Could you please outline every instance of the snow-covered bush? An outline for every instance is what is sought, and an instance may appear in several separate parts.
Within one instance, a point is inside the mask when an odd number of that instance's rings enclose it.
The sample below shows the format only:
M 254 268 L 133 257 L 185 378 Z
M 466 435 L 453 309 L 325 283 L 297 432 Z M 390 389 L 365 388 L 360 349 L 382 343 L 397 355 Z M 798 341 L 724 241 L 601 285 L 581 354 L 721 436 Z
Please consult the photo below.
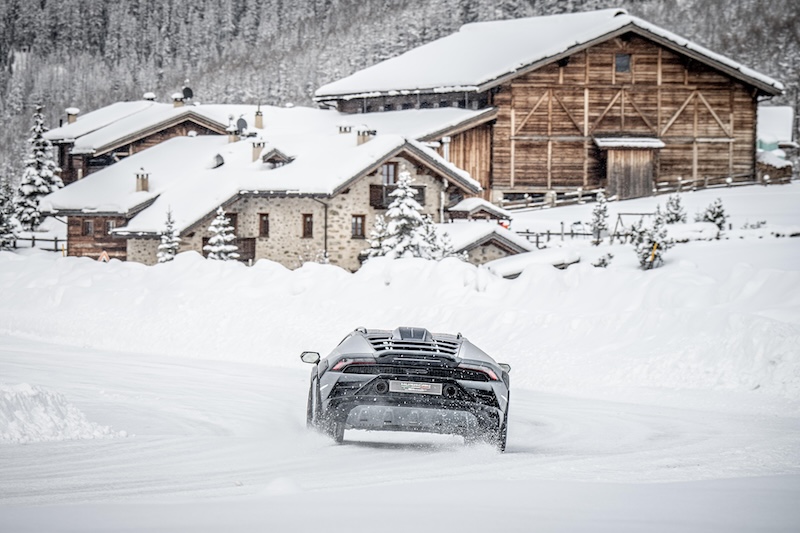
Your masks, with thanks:
M 34 125 L 31 129 L 32 135 L 28 140 L 29 146 L 28 154 L 25 160 L 25 167 L 18 191 L 16 207 L 16 217 L 24 229 L 31 231 L 35 230 L 41 223 L 43 217 L 39 210 L 39 204 L 42 197 L 63 187 L 63 183 L 58 175 L 60 169 L 54 160 L 52 143 L 42 135 L 49 130 L 44 124 L 41 106 L 37 106 L 36 111 L 33 116 Z
M 715 224 L 721 232 L 724 231 L 727 218 L 721 199 L 717 198 L 713 203 L 709 205 L 703 213 L 698 213 L 695 218 L 695 221 L 700 222 L 710 222 Z
M 592 266 L 600 268 L 605 268 L 609 266 L 614 256 L 610 252 L 599 257 L 596 261 L 592 263 Z
M 681 196 L 678 194 L 674 194 L 669 196 L 666 203 L 664 219 L 666 224 L 685 223 L 688 219 L 681 201 Z
M 414 198 L 417 192 L 412 186 L 412 178 L 407 169 L 403 168 L 399 173 L 396 189 L 389 194 L 393 199 L 388 207 L 385 217 L 376 215 L 375 226 L 371 232 L 368 241 L 370 247 L 364 252 L 368 258 L 385 256 L 395 258 L 414 257 L 437 260 L 455 255 L 447 239 L 439 235 L 431 218 L 422 214 L 422 207 Z
M 645 225 L 643 218 L 631 227 L 631 241 L 642 269 L 646 270 L 660 266 L 663 262 L 663 257 L 666 251 L 672 247 L 674 243 L 667 235 L 667 231 L 664 222 L 664 216 L 658 206 L 653 217 L 652 225 Z
M 592 212 L 591 226 L 593 237 L 592 244 L 598 246 L 602 241 L 602 232 L 607 231 L 608 229 L 608 210 L 606 197 L 602 190 L 597 193 L 597 200 Z
M 175 222 L 173 218 L 171 209 L 168 208 L 165 228 L 161 235 L 161 242 L 158 247 L 157 257 L 159 264 L 173 260 L 175 256 L 178 252 L 181 240 L 178 232 L 174 227 Z
M 210 238 L 207 245 L 202 249 L 208 252 L 208 259 L 228 261 L 237 259 L 241 256 L 237 253 L 238 247 L 234 244 L 235 238 L 234 229 L 231 225 L 230 220 L 221 206 L 217 211 L 217 215 L 208 230 L 213 234 Z

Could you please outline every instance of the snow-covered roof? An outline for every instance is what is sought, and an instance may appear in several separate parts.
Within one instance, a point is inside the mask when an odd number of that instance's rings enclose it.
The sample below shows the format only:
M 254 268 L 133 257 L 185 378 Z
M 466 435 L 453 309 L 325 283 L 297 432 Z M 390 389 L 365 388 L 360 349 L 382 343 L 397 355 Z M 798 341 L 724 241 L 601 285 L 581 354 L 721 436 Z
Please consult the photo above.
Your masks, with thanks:
M 683 54 L 691 56 L 771 94 L 780 94 L 784 88 L 781 83 L 653 24 L 628 14 L 623 9 L 607 9 L 590 12 L 468 24 L 461 27 L 458 32 L 411 50 L 399 56 L 377 64 L 319 88 L 314 95 L 317 100 L 343 99 L 409 93 L 484 91 L 523 71 L 549 63 L 603 40 L 628 31 L 643 35 Z
M 551 249 L 538 250 L 497 259 L 486 263 L 485 265 L 489 270 L 497 275 L 508 278 L 512 278 L 517 276 L 524 270 L 533 265 L 549 265 L 561 268 L 580 261 L 580 256 L 578 252 L 573 249 L 567 248 L 549 248 Z
M 78 117 L 76 121 L 51 130 L 45 133 L 44 137 L 52 141 L 71 141 L 97 130 L 126 117 L 142 111 L 158 104 L 152 101 L 118 102 Z
M 659 149 L 665 147 L 665 143 L 657 138 L 633 137 L 597 137 L 593 140 L 597 146 L 602 149 L 626 148 L 637 149 Z
M 42 200 L 42 209 L 49 212 L 80 212 L 121 213 L 132 217 L 126 227 L 117 230 L 122 234 L 146 234 L 160 232 L 163 228 L 165 214 L 168 208 L 173 211 L 178 231 L 186 229 L 221 205 L 241 194 L 312 195 L 333 195 L 387 159 L 405 151 L 435 169 L 447 179 L 469 193 L 480 192 L 480 185 L 466 173 L 444 160 L 434 151 L 420 143 L 395 134 L 377 135 L 369 141 L 358 145 L 355 133 L 340 134 L 332 127 L 316 134 L 273 134 L 265 129 L 262 133 L 264 141 L 293 156 L 294 160 L 289 164 L 271 169 L 259 159 L 253 160 L 252 142 L 246 139 L 230 144 L 227 136 L 176 137 L 127 158 L 49 195 Z M 143 170 L 149 174 L 149 192 L 135 192 L 135 174 Z M 217 155 L 225 162 L 219 166 Z
M 248 130 L 254 130 L 255 113 L 260 109 L 263 115 L 264 128 L 274 135 L 316 134 L 337 130 L 342 121 L 353 117 L 334 111 L 300 107 L 287 108 L 283 107 L 242 105 L 200 105 L 175 107 L 171 104 L 146 101 L 116 103 L 79 117 L 75 122 L 47 132 L 46 137 L 53 141 L 66 141 L 75 143 L 71 151 L 75 154 L 100 154 L 188 118 L 204 123 L 221 132 L 225 131 L 232 116 L 234 125 L 239 118 L 244 118 L 248 123 Z M 455 130 L 491 119 L 495 110 L 484 110 L 478 111 L 454 108 L 425 110 L 406 110 L 387 113 L 367 113 L 359 115 L 359 121 L 379 133 L 396 134 L 415 139 L 428 139 L 440 135 L 446 135 Z
M 501 208 L 482 198 L 474 197 L 470 198 L 466 198 L 447 210 L 453 212 L 465 212 L 471 214 L 483 210 L 495 215 L 497 218 L 506 219 L 511 219 L 512 215 L 511 212 Z
M 793 166 L 792 162 L 781 157 L 773 151 L 759 151 L 757 154 L 757 161 L 760 163 L 771 166 L 775 168 L 790 168 Z
M 436 224 L 437 232 L 444 233 L 448 235 L 454 250 L 458 252 L 469 250 L 475 247 L 493 240 L 499 241 L 506 246 L 519 252 L 526 252 L 532 250 L 536 247 L 523 238 L 493 221 L 457 221 L 452 223 L 442 224 Z
M 793 141 L 794 109 L 790 106 L 758 106 L 757 135 L 758 139 L 769 139 L 779 143 L 785 143 Z

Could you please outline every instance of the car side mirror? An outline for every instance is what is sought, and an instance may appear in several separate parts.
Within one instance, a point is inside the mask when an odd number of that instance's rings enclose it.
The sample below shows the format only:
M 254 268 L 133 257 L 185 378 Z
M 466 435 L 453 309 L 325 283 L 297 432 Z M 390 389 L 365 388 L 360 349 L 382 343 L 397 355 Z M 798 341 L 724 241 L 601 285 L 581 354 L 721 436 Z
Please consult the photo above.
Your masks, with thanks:
M 301 353 L 300 357 L 303 362 L 311 364 L 315 364 L 319 363 L 320 359 L 320 354 L 316 352 L 305 351 Z
M 510 373 L 511 371 L 511 366 L 508 364 L 504 363 L 500 363 L 499 365 L 501 369 L 505 371 L 506 373 Z

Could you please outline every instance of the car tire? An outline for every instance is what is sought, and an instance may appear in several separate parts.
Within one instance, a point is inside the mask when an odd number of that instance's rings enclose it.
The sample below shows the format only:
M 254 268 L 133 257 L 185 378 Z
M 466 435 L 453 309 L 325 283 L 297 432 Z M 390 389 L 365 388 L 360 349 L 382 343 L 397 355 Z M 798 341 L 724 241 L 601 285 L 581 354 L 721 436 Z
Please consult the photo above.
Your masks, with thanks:
M 328 433 L 333 440 L 337 444 L 341 444 L 343 441 L 344 433 L 345 429 L 345 425 L 344 421 L 339 421 L 331 420 L 328 425 Z
M 308 400 L 307 405 L 307 427 L 312 428 L 316 426 L 315 414 L 314 410 L 315 406 L 314 397 L 314 388 L 313 381 L 309 388 Z

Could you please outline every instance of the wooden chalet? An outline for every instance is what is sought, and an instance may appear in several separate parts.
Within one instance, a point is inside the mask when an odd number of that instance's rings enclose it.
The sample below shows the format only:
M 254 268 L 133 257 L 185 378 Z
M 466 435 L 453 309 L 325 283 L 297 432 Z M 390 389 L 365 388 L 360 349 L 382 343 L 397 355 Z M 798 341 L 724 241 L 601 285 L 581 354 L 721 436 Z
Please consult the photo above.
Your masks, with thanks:
M 493 203 L 539 197 L 553 201 L 565 193 L 602 188 L 621 199 L 650 195 L 658 188 L 691 180 L 703 184 L 731 180 L 754 181 L 756 173 L 756 109 L 759 101 L 782 93 L 782 84 L 621 10 L 604 10 L 595 12 L 465 25 L 459 32 L 320 88 L 315 97 L 319 103 L 350 113 L 453 107 L 493 110 L 493 120 L 449 134 L 439 151 L 478 180 Z
M 51 140 L 57 149 L 62 181 L 67 185 L 113 164 L 121 159 L 175 137 L 190 135 L 226 135 L 227 124 L 218 117 L 204 113 L 200 107 L 183 106 L 182 100 L 176 100 L 173 105 L 144 100 L 135 102 L 120 102 L 80 117 L 76 108 L 67 108 L 67 124 L 47 132 L 46 137 Z

